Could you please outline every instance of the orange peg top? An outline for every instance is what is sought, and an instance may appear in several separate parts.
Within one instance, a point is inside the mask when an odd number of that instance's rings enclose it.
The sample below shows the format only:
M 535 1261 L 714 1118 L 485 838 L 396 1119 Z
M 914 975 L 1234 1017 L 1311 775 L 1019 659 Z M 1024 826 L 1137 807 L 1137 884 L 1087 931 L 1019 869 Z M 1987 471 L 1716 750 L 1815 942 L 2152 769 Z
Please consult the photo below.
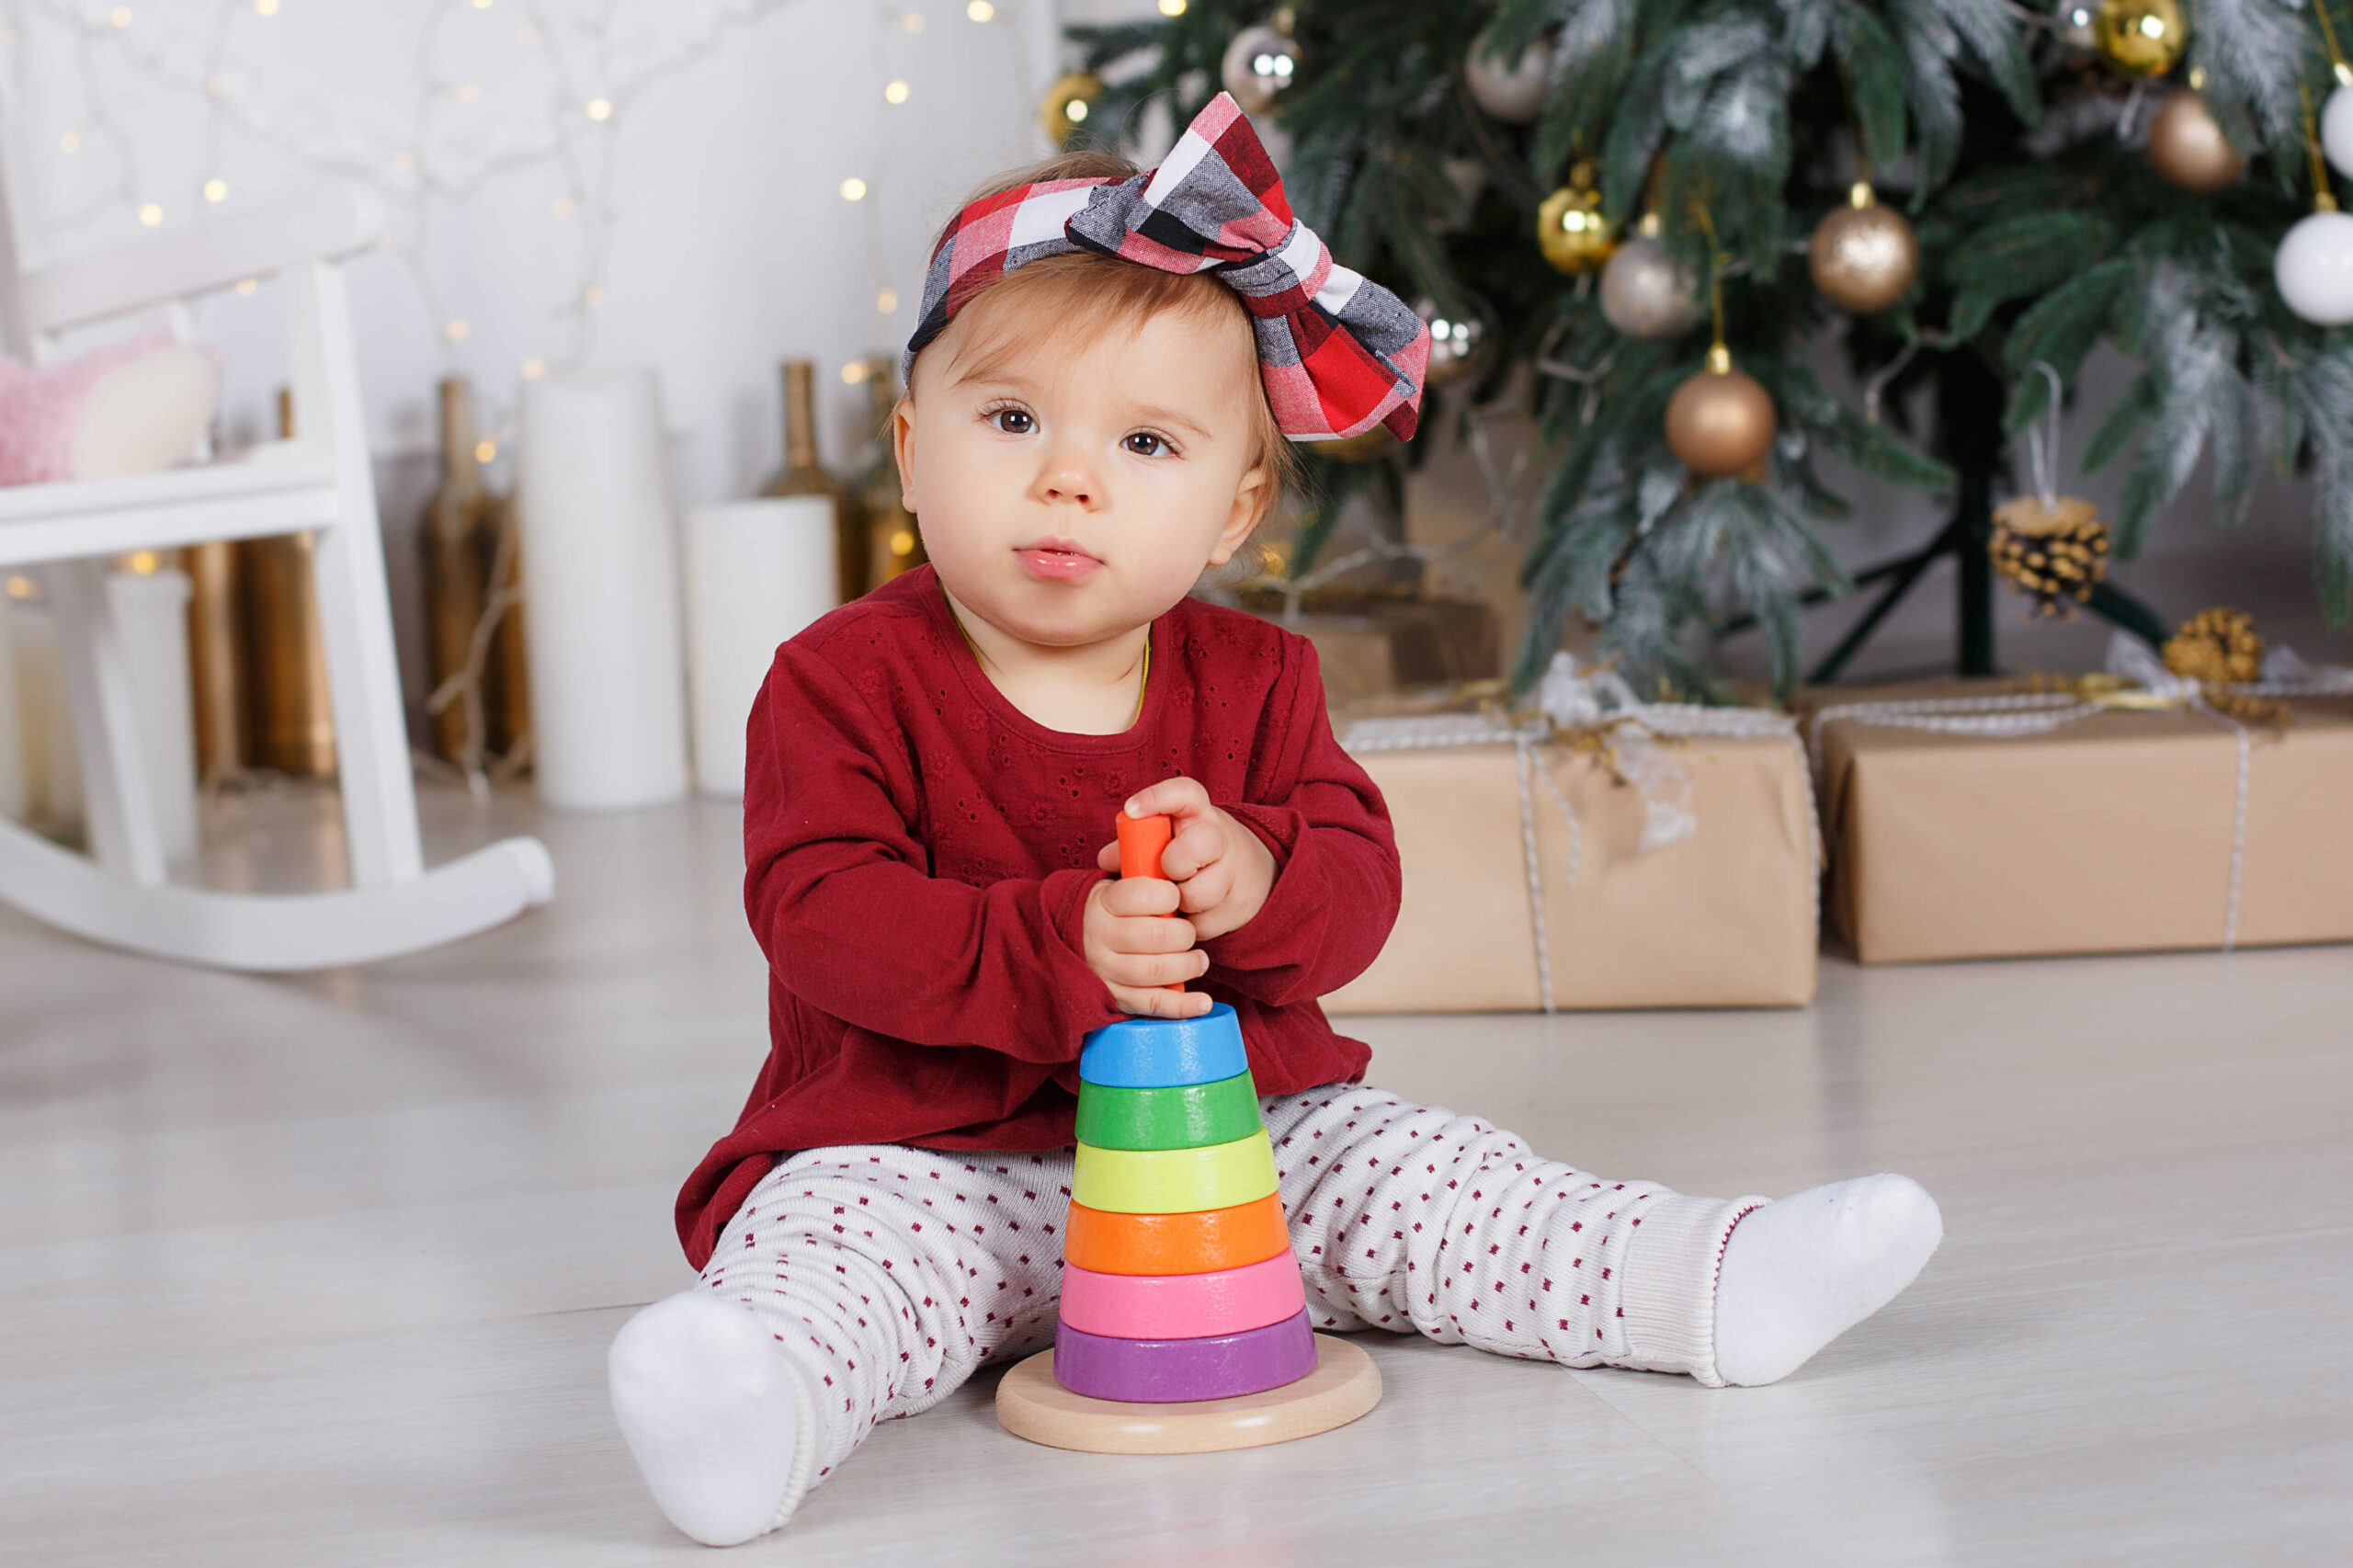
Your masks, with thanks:
M 1123 878 L 1162 878 L 1161 855 L 1173 837 L 1173 819 L 1165 813 L 1137 818 L 1121 812 L 1117 817 L 1115 829 L 1120 853 L 1120 875 Z M 1180 982 L 1162 988 L 1180 992 L 1186 988 Z

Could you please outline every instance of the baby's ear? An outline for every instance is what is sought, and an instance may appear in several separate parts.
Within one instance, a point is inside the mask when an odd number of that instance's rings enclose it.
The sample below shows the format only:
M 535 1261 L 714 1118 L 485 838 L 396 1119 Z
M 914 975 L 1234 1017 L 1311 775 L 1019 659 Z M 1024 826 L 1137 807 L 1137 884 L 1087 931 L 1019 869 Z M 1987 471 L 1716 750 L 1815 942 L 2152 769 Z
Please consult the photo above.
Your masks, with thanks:
M 915 478 L 911 460 L 911 446 L 915 411 L 913 398 L 910 392 L 902 396 L 894 407 L 892 417 L 892 437 L 902 492 L 902 505 L 910 515 L 916 513 L 918 506 L 915 487 Z
M 1271 509 L 1275 497 L 1275 481 L 1271 467 L 1262 461 L 1245 472 L 1238 485 L 1233 507 L 1209 557 L 1210 565 L 1222 565 L 1232 557 Z

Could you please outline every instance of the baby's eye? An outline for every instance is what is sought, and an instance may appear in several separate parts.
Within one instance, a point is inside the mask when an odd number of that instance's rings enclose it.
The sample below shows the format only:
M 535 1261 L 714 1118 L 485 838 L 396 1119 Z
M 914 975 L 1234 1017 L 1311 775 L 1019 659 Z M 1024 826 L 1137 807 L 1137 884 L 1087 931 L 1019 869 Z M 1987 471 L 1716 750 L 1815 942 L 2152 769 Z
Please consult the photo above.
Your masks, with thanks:
M 1131 434 L 1122 439 L 1124 448 L 1134 454 L 1146 457 L 1154 457 L 1165 454 L 1170 449 L 1165 438 L 1154 433 L 1147 431 L 1139 431 Z
M 1031 433 L 1035 427 L 1035 418 L 1027 411 L 1014 406 L 997 410 L 987 415 L 987 422 L 1004 433 L 1018 436 Z

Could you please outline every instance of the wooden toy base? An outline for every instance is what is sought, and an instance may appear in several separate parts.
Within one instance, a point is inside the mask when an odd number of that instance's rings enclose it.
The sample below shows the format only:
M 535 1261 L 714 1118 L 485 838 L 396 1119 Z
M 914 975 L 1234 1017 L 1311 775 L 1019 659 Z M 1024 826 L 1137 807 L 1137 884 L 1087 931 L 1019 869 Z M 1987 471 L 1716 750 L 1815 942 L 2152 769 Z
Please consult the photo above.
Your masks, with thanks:
M 1347 1424 L 1375 1408 L 1382 1394 L 1379 1370 L 1365 1350 L 1335 1335 L 1316 1335 L 1318 1359 L 1314 1371 L 1289 1385 L 1255 1394 L 1183 1403 L 1124 1403 L 1092 1399 L 1065 1391 L 1053 1380 L 1051 1349 L 1019 1362 L 1000 1382 L 995 1403 L 998 1420 L 1007 1432 L 1039 1444 L 1086 1452 L 1164 1454 L 1220 1451 L 1275 1444 L 1316 1435 Z

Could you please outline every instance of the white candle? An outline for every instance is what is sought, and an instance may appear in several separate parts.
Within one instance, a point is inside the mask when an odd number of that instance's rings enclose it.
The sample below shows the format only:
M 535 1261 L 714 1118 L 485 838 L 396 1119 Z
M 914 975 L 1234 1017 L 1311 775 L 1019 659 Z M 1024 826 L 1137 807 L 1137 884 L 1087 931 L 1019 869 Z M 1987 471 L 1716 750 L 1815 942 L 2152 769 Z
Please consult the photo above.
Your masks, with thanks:
M 198 837 L 197 778 L 188 615 L 192 585 L 184 571 L 166 567 L 147 572 L 118 571 L 108 574 L 107 587 L 119 642 L 142 764 L 162 849 L 167 862 L 193 854 Z
M 85 825 L 82 779 L 71 711 L 58 656 L 54 614 L 45 600 L 27 598 L 12 603 L 10 617 L 24 780 L 23 822 L 38 832 L 67 842 L 80 838 Z
M 743 501 L 695 508 L 688 514 L 685 540 L 687 625 L 694 768 L 697 789 L 707 795 L 741 799 L 744 792 L 746 720 L 779 645 L 833 608 L 837 582 L 833 501 L 813 495 Z
M 545 801 L 559 808 L 611 809 L 648 805 L 683 798 L 688 781 L 685 703 L 671 504 L 662 422 L 653 371 L 633 368 L 546 376 L 525 383 L 520 412 L 517 483 L 537 784 Z

